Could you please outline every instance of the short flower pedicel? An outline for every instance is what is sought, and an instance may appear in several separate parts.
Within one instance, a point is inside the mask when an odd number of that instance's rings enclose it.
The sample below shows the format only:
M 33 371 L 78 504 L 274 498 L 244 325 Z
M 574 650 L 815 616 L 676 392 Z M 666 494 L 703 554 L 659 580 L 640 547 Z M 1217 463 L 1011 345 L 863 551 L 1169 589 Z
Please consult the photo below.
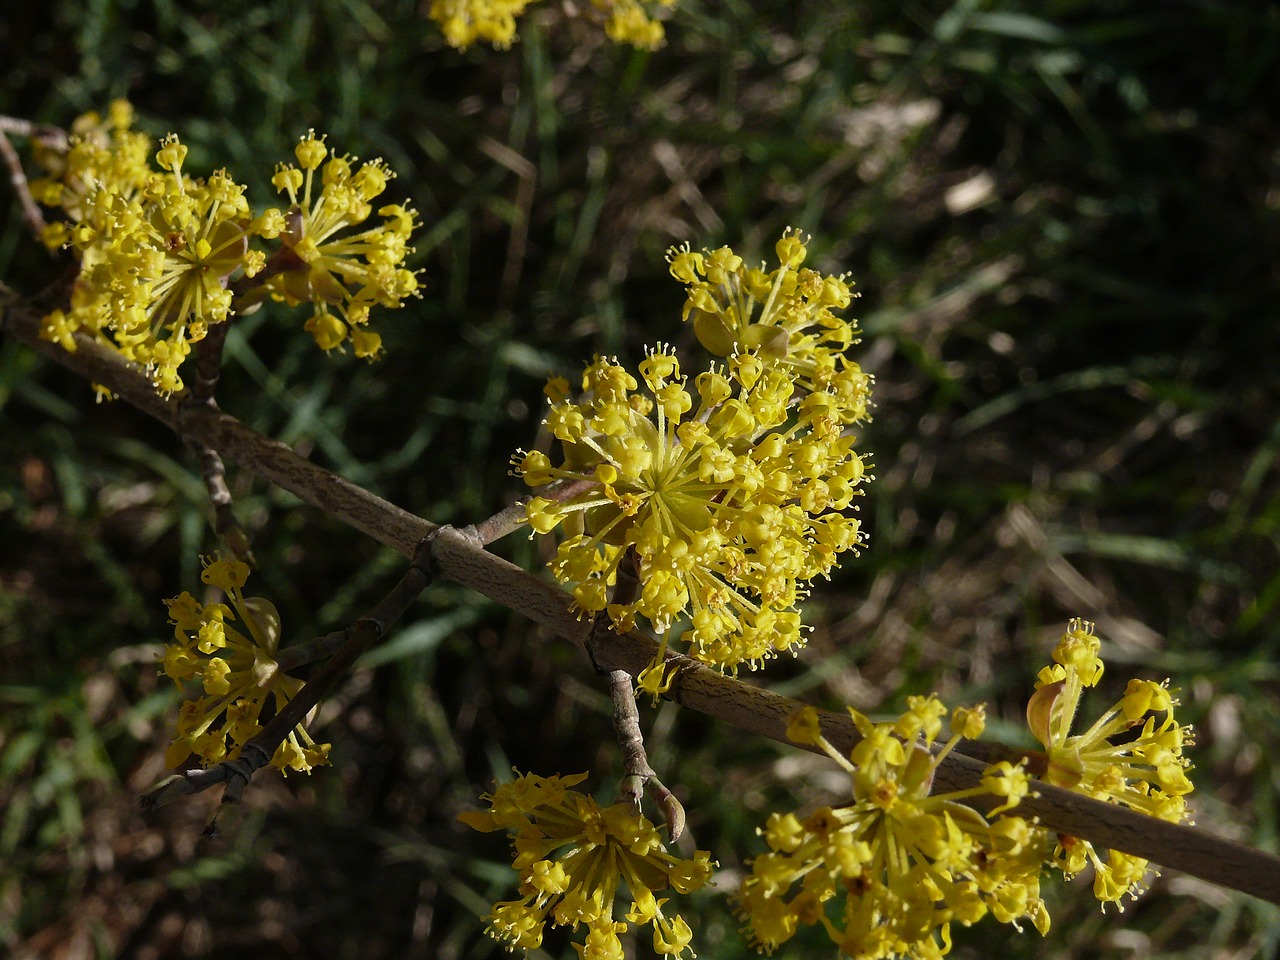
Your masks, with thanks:
M 821 734 L 816 710 L 807 707 L 793 717 L 787 732 L 790 739 L 819 747 L 846 770 L 852 778 L 852 803 L 819 809 L 805 817 L 773 814 L 761 831 L 771 851 L 756 858 L 739 891 L 740 911 L 757 946 L 770 953 L 791 938 L 800 925 L 822 924 L 843 955 L 871 960 L 890 957 L 935 958 L 949 951 L 951 923 L 972 924 L 988 913 L 1005 923 L 1027 918 L 1043 935 L 1050 920 L 1039 894 L 1039 871 L 1047 848 L 1044 833 L 1016 817 L 983 815 L 962 801 L 974 795 L 993 794 L 1004 799 L 1000 812 L 1016 805 L 1027 792 L 1027 778 L 1021 768 L 1006 764 L 990 768 L 980 788 L 930 796 L 935 768 L 960 739 L 979 736 L 984 724 L 981 708 L 955 710 L 951 719 L 952 737 L 942 748 L 932 750 L 947 709 L 934 697 L 911 697 L 909 709 L 894 723 L 874 724 L 853 709 L 849 710 L 863 738 L 845 759 Z
M 1099 638 L 1094 635 L 1094 623 L 1074 618 L 1053 653 L 1055 663 L 1041 670 L 1027 712 L 1029 726 L 1049 754 L 1044 781 L 1175 823 L 1187 818 L 1185 796 L 1194 789 L 1186 774 L 1190 763 L 1183 755 L 1183 747 L 1192 743 L 1189 726 L 1179 726 L 1173 715 L 1177 701 L 1164 684 L 1138 679 L 1129 681 L 1124 696 L 1081 735 L 1069 735 L 1084 688 L 1096 685 L 1103 675 Z M 1088 841 L 1061 835 L 1052 863 L 1070 877 L 1092 864 L 1095 870 L 1093 893 L 1103 904 L 1137 896 L 1148 867 L 1147 860 L 1117 851 L 1106 851 L 1106 860 Z
M 270 699 L 272 713 L 278 712 L 304 684 L 279 672 L 275 657 L 280 638 L 280 619 L 274 606 L 264 598 L 243 596 L 242 590 L 250 570 L 240 561 L 216 558 L 204 560 L 203 581 L 223 589 L 231 604 L 199 604 L 188 592 L 167 601 L 177 643 L 166 645 L 160 668 L 180 687 L 199 679 L 205 696 L 183 703 L 178 722 L 178 734 L 166 754 L 166 765 L 176 768 L 193 753 L 206 765 L 237 757 L 242 746 L 262 729 L 259 716 Z M 328 764 L 329 744 L 315 742 L 300 723 L 279 746 L 270 764 L 287 775 L 289 770 L 309 773 L 313 767 Z
M 606 610 L 617 628 L 624 631 L 644 616 L 663 637 L 684 616 L 692 624 L 679 635 L 696 658 L 730 672 L 799 647 L 804 639 L 797 605 L 811 579 L 828 574 L 842 552 L 856 549 L 862 539 L 859 521 L 843 514 L 870 478 L 823 393 L 798 397 L 788 370 L 743 353 L 696 376 L 692 391 L 670 347 L 657 346 L 640 365 L 640 382 L 614 359 L 598 358 L 583 373 L 583 400 L 569 401 L 563 380 L 547 387 L 552 404 L 546 423 L 565 449 L 561 467 L 539 452 L 516 454 L 515 471 L 531 488 L 559 482 L 562 496 L 535 496 L 525 510 L 535 533 L 566 532 L 551 568 L 559 581 L 573 585 L 574 602 L 587 615 Z M 633 564 L 640 586 L 634 599 L 610 604 L 608 596 L 623 563 Z
M 682 916 L 663 910 L 669 899 L 654 895 L 669 888 L 684 895 L 707 884 L 712 866 L 708 852 L 699 850 L 691 861 L 668 854 L 656 828 L 626 802 L 602 808 L 591 798 L 571 788 L 586 779 L 586 774 L 546 777 L 526 773 L 486 794 L 490 810 L 462 813 L 458 818 L 473 828 L 487 832 L 504 829 L 511 833 L 515 858 L 513 866 L 520 876 L 520 899 L 496 904 L 488 918 L 488 934 L 512 948 L 535 949 L 541 945 L 545 925 L 588 928 L 584 942 L 573 944 L 583 960 L 622 960 L 623 950 L 619 936 L 632 923 L 652 926 L 654 952 L 670 957 L 696 956 L 690 947 L 692 932 Z M 615 917 L 615 902 L 623 884 L 632 904 L 621 920 Z

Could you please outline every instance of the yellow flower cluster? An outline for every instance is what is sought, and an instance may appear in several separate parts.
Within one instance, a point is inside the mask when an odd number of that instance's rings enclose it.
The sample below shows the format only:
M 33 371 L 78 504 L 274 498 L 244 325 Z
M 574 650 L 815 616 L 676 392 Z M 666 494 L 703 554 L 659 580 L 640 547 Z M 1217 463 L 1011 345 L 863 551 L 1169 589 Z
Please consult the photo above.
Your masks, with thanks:
M 951 716 L 951 740 L 935 749 L 946 707 L 934 697 L 912 697 L 907 711 L 895 722 L 875 724 L 851 708 L 850 712 L 863 737 L 846 759 L 821 734 L 816 710 L 805 708 L 792 718 L 787 735 L 797 742 L 818 746 L 851 775 L 851 804 L 821 808 L 805 816 L 773 814 L 761 831 L 770 850 L 754 860 L 738 894 L 740 911 L 757 946 L 770 953 L 793 937 L 800 925 L 821 925 L 843 954 L 870 960 L 888 957 L 937 958 L 949 951 L 951 923 L 971 924 L 989 914 L 1004 923 L 1028 919 L 1043 935 L 1050 919 L 1039 892 L 1039 872 L 1049 846 L 1045 832 L 1016 817 L 999 815 L 1019 803 L 1029 787 L 1024 770 L 1005 762 L 989 768 L 980 788 L 930 796 L 934 770 L 960 739 L 979 736 L 985 724 L 981 708 L 958 708 Z M 962 801 L 979 794 L 995 795 L 1005 801 L 985 816 Z
M 652 50 L 661 46 L 665 38 L 663 23 L 656 15 L 656 10 L 673 8 L 678 0 L 591 0 L 592 7 L 605 17 L 605 33 L 613 42 L 627 43 L 639 48 Z
M 307 327 L 326 351 L 351 338 L 358 356 L 373 358 L 381 345 L 377 335 L 363 330 L 371 306 L 397 307 L 417 290 L 415 275 L 402 267 L 416 214 L 399 204 L 380 208 L 383 224 L 340 238 L 335 233 L 362 224 L 373 212 L 370 201 L 384 190 L 392 173 L 378 160 L 353 170 L 350 158 L 334 156 L 323 168 L 323 188 L 312 193 L 312 176 L 328 152 L 310 133 L 295 150 L 303 170 L 281 167 L 275 182 L 294 205 L 286 212 L 271 208 L 255 218 L 245 197 L 246 188 L 219 170 L 206 179 L 190 177 L 183 167 L 188 149 L 173 134 L 165 138 L 150 165 L 146 137 L 130 130 L 131 112 L 125 102 L 115 103 L 106 122 L 91 114 L 77 120 L 66 152 L 44 150 L 37 156 L 50 175 L 33 183 L 34 195 L 69 218 L 49 226 L 44 239 L 52 246 L 69 246 L 81 259 L 68 310 L 56 310 L 43 319 L 42 336 L 73 352 L 76 332 L 86 333 L 147 369 L 158 392 L 167 394 L 183 389 L 178 368 L 210 327 L 269 296 L 293 305 L 306 301 L 318 306 Z M 249 246 L 253 238 L 281 241 L 271 255 Z
M 705 886 L 713 866 L 706 851 L 698 851 L 692 859 L 681 859 L 667 852 L 656 828 L 625 802 L 602 809 L 593 799 L 573 789 L 586 775 L 542 777 L 527 773 L 483 796 L 491 809 L 460 814 L 458 819 L 480 831 L 506 830 L 511 834 L 515 856 L 513 866 L 520 876 L 520 899 L 496 904 L 488 918 L 488 933 L 511 948 L 536 949 L 541 945 L 545 926 L 587 927 L 584 942 L 573 944 L 583 960 L 623 960 L 621 937 L 631 923 L 652 926 L 654 952 L 668 957 L 696 956 L 690 948 L 691 930 L 681 915 L 663 911 L 669 901 L 654 894 L 669 888 L 684 894 Z M 623 883 L 632 903 L 622 919 L 615 918 L 615 900 Z
M 939 958 L 949 952 L 951 923 L 971 924 L 988 913 L 1003 923 L 1029 920 L 1043 935 L 1051 922 L 1039 892 L 1039 872 L 1046 863 L 1071 876 L 1093 865 L 1095 896 L 1105 904 L 1138 893 L 1148 862 L 1112 849 L 1104 859 L 1087 841 L 1056 834 L 1008 814 L 1030 790 L 1024 768 L 1003 762 L 988 768 L 979 788 L 930 796 L 934 770 L 961 738 L 979 737 L 985 723 L 981 707 L 952 712 L 950 741 L 935 745 L 947 709 L 934 697 L 912 697 L 908 709 L 896 722 L 875 724 L 850 709 L 862 738 L 846 759 L 822 736 L 816 711 L 807 707 L 792 717 L 787 736 L 798 742 L 819 747 L 851 774 L 852 804 L 821 808 L 806 816 L 773 814 L 760 832 L 771 850 L 753 861 L 739 892 L 740 910 L 757 945 L 770 953 L 793 936 L 800 925 L 821 925 L 844 954 L 859 957 Z M 1185 795 L 1192 791 L 1182 750 L 1191 732 L 1173 719 L 1174 700 L 1164 684 L 1132 679 L 1123 697 L 1082 735 L 1069 736 L 1082 688 L 1095 685 L 1104 671 L 1092 623 L 1075 619 L 1052 654 L 1055 663 L 1041 671 L 1027 712 L 1030 727 L 1047 749 L 1046 782 L 1176 823 L 1186 818 Z M 1002 801 L 982 815 L 962 800 L 986 793 Z
M 372 200 L 383 193 L 394 174 L 381 160 L 370 161 L 353 170 L 351 158 L 330 153 L 311 130 L 294 149 L 299 166 L 279 165 L 272 184 L 289 198 L 291 206 L 285 214 L 274 208 L 263 213 L 261 233 L 268 237 L 278 236 L 295 263 L 266 279 L 265 286 L 272 296 L 291 305 L 314 303 L 317 310 L 305 326 L 325 351 L 341 346 L 349 336 L 358 357 L 373 358 L 382 347 L 379 335 L 367 329 L 370 309 L 375 305 L 396 309 L 419 289 L 415 273 L 403 267 L 410 235 L 416 224 L 416 211 L 401 205 L 386 205 L 377 211 L 383 223 L 356 233 L 341 233 L 363 224 L 373 213 Z M 317 170 L 321 172 L 319 190 L 315 182 Z
M 560 529 L 567 535 L 550 567 L 559 581 L 572 584 L 575 603 L 585 614 L 606 610 L 618 630 L 630 630 L 641 615 L 663 636 L 683 617 L 690 624 L 680 635 L 696 658 L 730 672 L 799 647 L 804 639 L 797 605 L 813 577 L 827 575 L 841 553 L 856 549 L 862 538 L 859 521 L 843 514 L 869 478 L 829 393 L 799 394 L 787 370 L 748 352 L 698 374 L 691 386 L 670 349 L 659 345 L 639 365 L 640 381 L 613 359 L 597 358 L 582 375 L 583 400 L 570 401 L 564 380 L 547 387 L 552 404 L 546 423 L 565 451 L 561 467 L 539 452 L 516 454 L 515 471 L 531 488 L 559 482 L 559 495 L 531 498 L 525 516 L 536 534 Z M 622 564 L 640 580 L 635 596 L 609 603 Z
M 70 127 L 68 145 L 64 151 L 37 144 L 34 157 L 45 172 L 45 176 L 31 180 L 30 187 L 33 198 L 46 206 L 60 208 L 71 221 L 82 220 L 88 212 L 85 205 L 87 199 L 101 184 L 108 184 L 124 197 L 131 197 L 139 191 L 152 174 L 149 160 L 151 141 L 144 133 L 131 129 L 134 117 L 131 103 L 121 99 L 111 103 L 106 119 L 93 111 L 77 118 Z M 72 240 L 67 222 L 56 221 L 45 227 L 44 240 L 49 249 L 60 249 Z
M 165 646 L 160 669 L 180 687 L 198 679 L 204 696 L 184 702 L 179 715 L 177 736 L 166 753 L 166 765 L 176 768 L 193 753 L 206 765 L 237 757 L 244 744 L 263 729 L 258 719 L 270 699 L 273 716 L 301 689 L 303 682 L 279 672 L 275 658 L 280 638 L 280 618 L 274 606 L 266 599 L 242 595 L 249 571 L 245 563 L 221 558 L 205 559 L 202 580 L 223 590 L 230 603 L 199 604 L 187 591 L 167 602 L 176 642 Z M 327 764 L 330 745 L 315 742 L 301 724 L 276 749 L 270 765 L 286 774 L 290 770 L 309 773 L 313 767 Z
M 844 424 L 866 420 L 873 379 L 845 355 L 848 348 L 859 341 L 856 321 L 844 319 L 834 312 L 848 307 L 854 295 L 845 275 L 830 276 L 802 266 L 807 256 L 807 237 L 789 228 L 775 246 L 779 266 L 767 272 L 762 265 L 750 269 L 730 247 L 694 252 L 686 245 L 669 249 L 667 256 L 672 276 L 686 285 L 687 295 L 682 317 L 691 322 L 700 344 L 715 356 L 726 357 L 749 351 L 788 371 L 805 391 L 827 393 Z
M 500 49 L 508 49 L 516 38 L 516 18 L 523 13 L 530 0 L 432 0 L 427 16 L 439 23 L 447 44 L 457 49 L 464 50 L 477 41 L 484 42 Z
M 500 49 L 508 49 L 516 38 L 516 19 L 522 15 L 532 0 L 432 0 L 427 16 L 439 24 L 449 46 L 462 50 L 477 42 L 484 42 Z M 657 10 L 674 7 L 678 0 L 589 0 L 589 4 L 569 9 L 570 15 L 602 20 L 606 35 L 613 41 L 647 49 L 656 49 L 664 42 L 664 29 Z
M 1098 684 L 1105 668 L 1099 656 L 1100 642 L 1090 622 L 1074 618 L 1051 656 L 1055 662 L 1039 672 L 1036 692 L 1028 703 L 1027 714 L 1030 730 L 1045 747 L 1049 759 L 1044 781 L 1175 823 L 1187 818 L 1185 796 L 1194 789 L 1186 774 L 1191 764 L 1183 755 L 1183 747 L 1192 743 L 1191 728 L 1177 724 L 1173 709 L 1178 703 L 1165 684 L 1139 679 L 1130 680 L 1123 696 L 1081 735 L 1070 735 L 1083 689 Z M 1103 904 L 1140 893 L 1148 861 L 1119 851 L 1107 851 L 1105 860 L 1089 841 L 1063 835 L 1054 854 L 1053 865 L 1071 877 L 1092 864 L 1095 871 L 1093 893 Z
M 185 177 L 182 169 L 187 149 L 173 136 L 166 138 L 154 159 L 166 173 L 149 175 L 139 187 L 132 177 L 122 184 L 99 180 L 84 196 L 69 191 L 63 199 L 73 199 L 79 218 L 67 228 L 70 246 L 80 254 L 82 268 L 72 291 L 70 312 L 56 310 L 43 320 L 42 336 L 74 351 L 73 333 L 79 330 L 115 347 L 126 358 L 147 368 L 158 391 L 169 394 L 183 387 L 177 369 L 190 352 L 191 343 L 204 338 L 210 324 L 227 321 L 233 301 L 226 282 L 237 272 L 253 273 L 262 267 L 262 254 L 249 253 L 250 215 L 244 187 L 232 181 L 224 171 L 215 172 L 207 181 Z M 73 175 L 80 181 L 89 174 L 80 169 Z

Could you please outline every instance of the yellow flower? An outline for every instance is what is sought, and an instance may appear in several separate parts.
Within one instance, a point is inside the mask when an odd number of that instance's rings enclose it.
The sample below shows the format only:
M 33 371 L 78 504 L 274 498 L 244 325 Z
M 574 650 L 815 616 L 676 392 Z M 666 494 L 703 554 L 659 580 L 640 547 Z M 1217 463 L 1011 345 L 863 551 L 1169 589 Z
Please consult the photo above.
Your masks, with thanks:
M 1049 755 L 1044 781 L 1175 823 L 1188 816 L 1184 797 L 1194 789 L 1186 774 L 1190 766 L 1182 748 L 1193 743 L 1190 726 L 1180 726 L 1173 717 L 1177 702 L 1164 683 L 1136 679 L 1129 681 L 1124 695 L 1081 735 L 1070 734 L 1084 688 L 1095 686 L 1105 672 L 1093 623 L 1074 618 L 1052 654 L 1054 663 L 1041 671 L 1027 709 L 1028 724 Z M 1112 850 L 1104 858 L 1088 841 L 1062 836 L 1052 863 L 1070 877 L 1091 864 L 1095 867 L 1094 893 L 1102 903 L 1118 902 L 1125 894 L 1137 897 L 1147 868 L 1147 861 Z
M 407 241 L 418 220 L 415 210 L 401 205 L 387 205 L 376 209 L 384 222 L 355 233 L 346 232 L 361 225 L 374 214 L 373 200 L 384 192 L 394 173 L 379 159 L 353 167 L 352 158 L 331 153 L 311 130 L 295 149 L 298 166 L 281 164 L 271 182 L 292 204 L 287 211 L 267 210 L 256 223 L 266 236 L 277 234 L 292 256 L 283 270 L 268 278 L 265 285 L 272 296 L 293 306 L 308 302 L 317 308 L 305 327 L 325 351 L 337 348 L 350 339 L 358 356 L 373 360 L 380 350 L 381 338 L 365 329 L 372 307 L 401 308 L 405 299 L 418 293 L 416 272 L 404 268 L 404 259 L 412 250 Z
M 844 354 L 858 339 L 857 322 L 843 319 L 834 312 L 847 307 L 855 295 L 845 275 L 829 276 L 801 266 L 807 255 L 807 237 L 789 229 L 775 246 L 780 265 L 767 273 L 763 266 L 750 269 L 730 247 L 693 252 L 687 243 L 666 252 L 672 276 L 686 285 L 687 297 L 683 312 L 684 320 L 691 320 L 699 342 L 715 356 L 726 357 L 751 350 L 766 364 L 779 364 L 788 370 L 799 387 L 808 392 L 824 394 L 831 413 L 842 424 L 866 420 L 873 379 Z
M 570 788 L 586 779 L 586 774 L 545 778 L 527 773 L 483 796 L 491 809 L 460 814 L 458 818 L 474 829 L 488 832 L 503 829 L 510 833 L 515 854 L 513 866 L 520 876 L 519 900 L 496 903 L 488 918 L 488 934 L 512 948 L 534 949 L 540 946 L 548 919 L 553 926 L 587 926 L 585 940 L 574 945 L 581 957 L 623 957 L 620 936 L 630 923 L 653 926 L 653 949 L 664 956 L 681 957 L 689 947 L 692 931 L 678 914 L 668 915 L 663 908 L 669 899 L 655 897 L 655 892 L 670 888 L 684 894 L 704 886 L 713 866 L 706 851 L 698 851 L 692 860 L 681 859 L 667 852 L 656 828 L 627 803 L 602 808 L 591 798 Z M 621 921 L 614 916 L 615 901 L 624 883 L 631 905 Z
M 619 630 L 642 615 L 664 636 L 677 620 L 688 617 L 690 626 L 679 635 L 697 659 L 731 671 L 800 647 L 804 638 L 796 606 L 813 577 L 826 576 L 842 554 L 863 542 L 859 521 L 844 514 L 870 478 L 853 442 L 829 417 L 802 401 L 793 409 L 794 386 L 784 368 L 759 366 L 752 355 L 732 357 L 726 370 L 714 365 L 695 379 L 692 391 L 669 347 L 657 346 L 640 365 L 640 381 L 613 359 L 597 358 L 583 374 L 583 400 L 553 402 L 545 422 L 564 447 L 563 465 L 557 466 L 543 453 L 516 454 L 515 472 L 534 488 L 557 480 L 569 486 L 567 496 L 534 496 L 526 506 L 526 517 L 536 534 L 559 529 L 566 535 L 550 568 L 559 581 L 572 585 L 575 602 L 585 614 L 606 610 Z M 625 562 L 640 579 L 635 597 L 610 604 L 608 594 Z
M 245 563 L 219 557 L 203 559 L 202 581 L 224 590 L 230 603 L 199 604 L 187 591 L 167 602 L 176 642 L 167 645 L 161 657 L 161 672 L 172 678 L 180 688 L 198 678 L 205 696 L 183 703 L 177 735 L 166 754 L 166 765 L 176 768 L 194 752 L 205 765 L 236 757 L 245 743 L 262 730 L 259 715 L 270 700 L 272 716 L 294 697 L 303 683 L 280 672 L 275 659 L 280 637 L 280 620 L 274 605 L 260 597 L 245 597 L 242 592 L 249 572 Z M 309 773 L 313 767 L 327 764 L 330 745 L 315 742 L 300 723 L 283 741 L 272 757 L 271 765 L 286 774 L 290 770 Z
M 992 769 L 982 787 L 930 796 L 934 770 L 964 734 L 980 732 L 979 710 L 957 710 L 952 719 L 953 737 L 939 749 L 934 746 L 946 708 L 934 697 L 912 697 L 908 709 L 896 722 L 876 724 L 850 709 L 862 738 L 846 759 L 820 733 L 816 711 L 806 707 L 790 720 L 787 734 L 799 742 L 820 747 L 851 775 L 851 804 L 820 808 L 802 819 L 794 814 L 773 814 L 760 831 L 770 850 L 755 859 L 738 892 L 739 909 L 756 944 L 770 953 L 793 936 L 800 925 L 822 925 L 842 953 L 858 957 L 939 957 L 950 948 L 950 924 L 971 924 L 988 913 L 1005 923 L 1027 918 L 1043 934 L 1050 921 L 1039 893 L 1039 870 L 1048 846 L 1044 832 L 1013 816 L 990 820 L 962 801 L 978 794 L 995 793 L 1010 800 L 1002 809 L 1015 805 L 1026 789 L 1017 785 L 1017 768 Z
M 669 664 L 660 658 L 639 673 L 636 678 L 635 685 L 637 698 L 643 693 L 650 695 L 656 707 L 660 696 L 668 692 L 678 672 L 677 668 L 667 665 Z

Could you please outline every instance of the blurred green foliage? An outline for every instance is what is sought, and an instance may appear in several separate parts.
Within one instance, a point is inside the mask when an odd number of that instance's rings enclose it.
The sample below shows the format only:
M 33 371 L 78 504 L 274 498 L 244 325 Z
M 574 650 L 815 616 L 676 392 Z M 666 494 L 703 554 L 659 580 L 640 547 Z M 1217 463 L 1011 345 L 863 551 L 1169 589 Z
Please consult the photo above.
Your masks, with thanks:
M 534 6 L 512 51 L 449 51 L 416 2 L 274 3 L 99 2 L 16 6 L 0 20 L 0 113 L 58 124 L 126 95 L 151 133 L 180 132 L 192 172 L 226 166 L 264 202 L 274 166 L 310 126 L 353 155 L 386 157 L 425 220 L 416 255 L 426 296 L 380 324 L 389 353 L 378 365 L 320 354 L 292 317 L 270 308 L 235 323 L 220 397 L 226 409 L 339 473 L 437 522 L 473 522 L 516 495 L 505 460 L 537 430 L 543 380 L 603 351 L 635 359 L 655 339 L 691 347 L 661 252 L 674 241 L 768 253 L 784 225 L 805 227 L 820 265 L 858 280 L 865 364 L 878 378 L 876 419 L 865 435 L 879 477 L 863 507 L 873 545 L 810 601 L 817 628 L 801 660 L 772 665 L 764 681 L 809 701 L 886 712 L 912 691 L 990 702 L 994 734 L 1015 742 L 1032 677 L 1070 614 L 1098 619 L 1114 694 L 1130 673 L 1172 678 L 1197 729 L 1197 819 L 1207 827 L 1276 850 L 1280 564 L 1280 326 L 1274 317 L 1280 257 L 1279 121 L 1271 89 L 1280 67 L 1280 13 L 1266 3 L 973 0 L 949 3 L 682 2 L 657 53 L 612 47 L 549 4 Z M 155 780 L 177 698 L 150 666 L 167 631 L 160 599 L 196 585 L 197 553 L 215 546 L 202 486 L 180 441 L 123 405 L 94 406 L 88 386 L 11 343 L 1 343 L 0 376 L 0 951 L 17 956 L 188 956 L 471 957 L 497 954 L 479 918 L 510 886 L 502 839 L 469 834 L 453 817 L 512 764 L 546 774 L 592 768 L 601 795 L 611 794 L 617 765 L 604 686 L 569 649 L 472 595 L 437 587 L 322 713 L 337 765 L 304 781 L 254 784 L 244 822 L 214 843 L 196 842 L 212 797 L 144 819 L 131 798 Z M 738 957 L 746 949 L 726 902 L 766 813 L 830 796 L 822 763 L 666 707 L 646 712 L 653 762 L 686 801 L 693 834 L 721 860 L 721 886 L 695 903 L 700 957 Z M 956 957 L 1266 957 L 1276 950 L 1277 911 L 1184 877 L 1165 876 L 1121 917 L 1099 914 L 1082 881 L 1057 893 L 1049 939 L 986 925 L 959 934 Z M 274 600 L 294 641 L 347 624 L 396 580 L 398 558 L 232 467 L 232 488 L 263 565 L 249 586 Z M 9 192 L 0 233 L 0 280 L 26 295 L 54 280 L 48 257 L 28 241 Z M 517 536 L 497 549 L 532 567 L 539 550 Z M 820 936 L 797 939 L 787 956 L 830 956 Z

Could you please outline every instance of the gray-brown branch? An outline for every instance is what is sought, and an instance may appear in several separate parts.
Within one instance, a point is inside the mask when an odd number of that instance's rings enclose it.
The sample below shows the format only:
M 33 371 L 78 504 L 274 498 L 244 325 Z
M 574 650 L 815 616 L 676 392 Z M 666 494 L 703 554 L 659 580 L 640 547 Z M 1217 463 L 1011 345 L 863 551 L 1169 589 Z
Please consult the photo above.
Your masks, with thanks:
M 436 526 L 297 456 L 290 448 L 259 434 L 225 413 L 199 407 L 180 417 L 177 399 L 158 397 L 142 372 L 109 350 L 80 337 L 76 354 L 39 340 L 39 316 L 17 304 L 2 319 L 4 331 L 85 378 L 107 385 L 127 401 L 172 427 L 192 433 L 235 462 L 409 558 L 418 544 Z M 1037 785 L 1038 795 L 1024 799 L 1019 814 L 1037 817 L 1046 827 L 1280 904 L 1280 857 L 1214 836 L 1204 829 L 1168 823 L 1046 784 Z M 475 590 L 574 643 L 603 670 L 621 669 L 635 676 L 652 662 L 658 650 L 655 640 L 636 634 L 591 640 L 590 624 L 576 620 L 563 590 L 486 551 L 476 537 L 445 526 L 433 540 L 432 558 L 438 575 Z M 785 743 L 787 720 L 802 704 L 717 672 L 680 655 L 668 654 L 669 669 L 676 672 L 668 697 L 678 703 L 743 729 Z M 1024 752 L 967 742 L 961 746 L 973 756 L 953 752 L 943 761 L 934 781 L 943 790 L 977 787 L 988 758 Z M 858 737 L 848 716 L 823 713 L 823 733 L 839 749 L 848 749 Z

